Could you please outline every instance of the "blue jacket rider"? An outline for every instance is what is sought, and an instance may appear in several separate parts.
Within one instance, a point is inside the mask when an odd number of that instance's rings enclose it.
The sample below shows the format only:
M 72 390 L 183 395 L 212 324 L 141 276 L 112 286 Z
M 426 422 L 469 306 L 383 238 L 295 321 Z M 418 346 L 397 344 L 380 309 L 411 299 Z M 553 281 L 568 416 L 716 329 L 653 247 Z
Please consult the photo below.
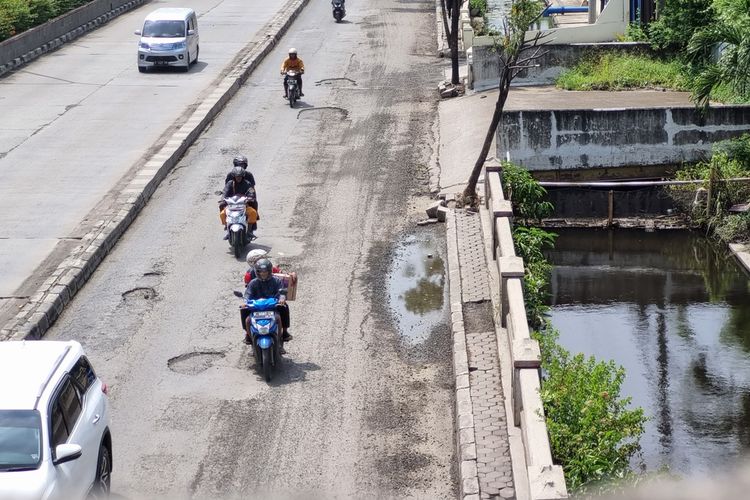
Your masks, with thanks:
M 243 296 L 245 300 L 255 300 L 269 298 L 274 298 L 279 301 L 275 309 L 279 314 L 281 321 L 283 341 L 288 341 L 293 338 L 288 332 L 290 321 L 289 309 L 286 301 L 286 297 L 282 294 L 283 284 L 281 280 L 272 274 L 273 266 L 269 259 L 263 258 L 258 261 L 255 266 L 256 277 L 249 282 L 246 288 Z M 245 342 L 251 344 L 250 333 L 249 316 L 246 320 L 246 333 Z

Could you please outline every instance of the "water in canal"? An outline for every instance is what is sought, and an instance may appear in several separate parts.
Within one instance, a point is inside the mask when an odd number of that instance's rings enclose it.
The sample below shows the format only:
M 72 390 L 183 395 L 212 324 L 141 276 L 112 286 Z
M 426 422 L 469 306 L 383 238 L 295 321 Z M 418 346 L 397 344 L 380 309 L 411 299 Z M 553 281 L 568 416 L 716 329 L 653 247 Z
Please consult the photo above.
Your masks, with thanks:
M 650 471 L 664 465 L 677 474 L 704 473 L 733 462 L 750 452 L 750 278 L 726 249 L 712 246 L 699 235 L 685 231 L 647 233 L 641 230 L 571 230 L 559 230 L 555 249 L 547 255 L 555 267 L 551 279 L 551 321 L 560 333 L 560 342 L 569 350 L 593 355 L 602 360 L 611 359 L 625 368 L 626 376 L 621 395 L 632 397 L 633 405 L 642 406 L 650 419 L 641 441 L 644 463 Z

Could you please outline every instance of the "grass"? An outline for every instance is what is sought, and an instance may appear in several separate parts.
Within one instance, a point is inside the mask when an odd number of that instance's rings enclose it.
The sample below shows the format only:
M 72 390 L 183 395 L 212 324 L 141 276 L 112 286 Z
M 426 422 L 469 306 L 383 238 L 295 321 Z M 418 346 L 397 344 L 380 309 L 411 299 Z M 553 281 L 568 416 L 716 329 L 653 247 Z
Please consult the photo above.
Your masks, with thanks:
M 555 82 L 558 87 L 568 90 L 621 90 L 651 88 L 664 88 L 685 91 L 689 90 L 688 82 L 683 73 L 683 68 L 681 63 L 675 60 L 671 61 L 662 61 L 645 56 L 621 54 L 608 54 L 600 57 L 587 60 L 570 69 L 563 72 Z

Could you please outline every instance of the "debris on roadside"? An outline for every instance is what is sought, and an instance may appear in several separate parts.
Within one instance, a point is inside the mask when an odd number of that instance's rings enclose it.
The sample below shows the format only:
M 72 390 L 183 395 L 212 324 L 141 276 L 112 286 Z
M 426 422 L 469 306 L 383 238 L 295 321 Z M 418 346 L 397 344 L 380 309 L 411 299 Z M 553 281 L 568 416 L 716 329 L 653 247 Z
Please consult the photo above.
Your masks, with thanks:
M 440 221 L 436 218 L 427 218 L 429 219 L 424 219 L 417 222 L 417 226 L 424 226 L 434 224 L 439 222 Z
M 438 86 L 438 91 L 441 98 L 449 98 L 464 95 L 465 91 L 465 88 L 463 84 L 457 84 L 455 85 L 447 81 L 443 81 Z

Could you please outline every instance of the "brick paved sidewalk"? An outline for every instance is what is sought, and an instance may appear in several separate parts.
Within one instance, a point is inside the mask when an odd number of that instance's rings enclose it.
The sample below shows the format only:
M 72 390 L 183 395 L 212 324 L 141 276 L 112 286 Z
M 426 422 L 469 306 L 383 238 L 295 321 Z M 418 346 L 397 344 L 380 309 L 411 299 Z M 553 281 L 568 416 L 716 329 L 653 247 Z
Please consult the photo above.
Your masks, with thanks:
M 469 373 L 469 390 L 473 420 L 473 436 L 462 435 L 462 439 L 474 439 L 476 454 L 476 474 L 479 486 L 478 499 L 514 499 L 515 495 L 504 397 L 501 383 L 497 341 L 493 321 L 488 272 L 484 252 L 484 245 L 479 214 L 456 209 L 455 214 L 455 233 L 460 271 L 462 312 Z

